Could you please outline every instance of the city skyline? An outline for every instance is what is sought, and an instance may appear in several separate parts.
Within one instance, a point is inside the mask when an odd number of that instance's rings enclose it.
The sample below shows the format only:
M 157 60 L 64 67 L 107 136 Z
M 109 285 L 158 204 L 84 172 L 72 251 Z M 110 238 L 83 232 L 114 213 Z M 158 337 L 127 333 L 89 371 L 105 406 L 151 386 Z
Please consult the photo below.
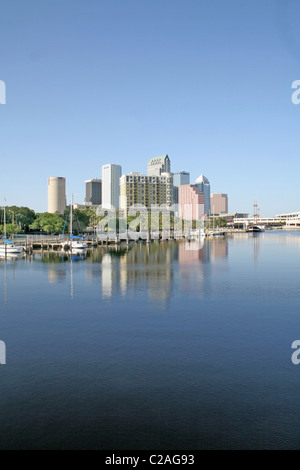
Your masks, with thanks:
M 5 3 L 1 9 L 2 25 L 0 33 L 1 61 L 0 79 L 6 86 L 5 104 L 0 104 L 1 141 L 0 148 L 2 166 L 0 178 L 0 201 L 6 200 L 9 205 L 27 206 L 39 212 L 47 211 L 47 193 L 45 185 L 49 175 L 63 175 L 67 181 L 67 201 L 74 194 L 79 203 L 84 203 L 84 180 L 101 178 L 101 165 L 108 161 L 119 162 L 124 174 L 134 171 L 145 173 L 145 162 L 156 155 L 168 154 L 171 158 L 173 171 L 189 171 L 192 184 L 201 172 L 210 180 L 212 193 L 228 193 L 232 211 L 252 213 L 253 201 L 257 200 L 262 216 L 299 210 L 300 191 L 297 178 L 300 167 L 298 155 L 298 136 L 300 124 L 300 107 L 292 103 L 292 83 L 300 78 L 299 69 L 300 52 L 297 21 L 300 5 L 293 0 L 280 1 L 257 0 L 247 4 L 235 0 L 206 2 L 191 0 L 187 3 L 181 0 L 112 2 L 91 0 L 86 4 L 65 0 L 43 4 L 36 0 L 25 2 L 17 0 L 12 4 Z M 280 181 L 285 181 L 285 191 L 278 192 Z

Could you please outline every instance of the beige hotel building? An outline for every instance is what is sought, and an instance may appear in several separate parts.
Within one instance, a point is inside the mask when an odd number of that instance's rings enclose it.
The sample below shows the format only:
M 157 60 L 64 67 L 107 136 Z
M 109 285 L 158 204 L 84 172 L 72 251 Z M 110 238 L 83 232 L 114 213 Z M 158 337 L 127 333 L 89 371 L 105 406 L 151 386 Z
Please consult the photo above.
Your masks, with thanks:
M 126 211 L 132 206 L 139 204 L 151 209 L 151 205 L 164 205 L 171 207 L 173 203 L 173 178 L 172 173 L 165 173 L 161 173 L 160 176 L 150 176 L 142 175 L 139 173 L 133 173 L 122 175 L 120 179 L 120 209 Z

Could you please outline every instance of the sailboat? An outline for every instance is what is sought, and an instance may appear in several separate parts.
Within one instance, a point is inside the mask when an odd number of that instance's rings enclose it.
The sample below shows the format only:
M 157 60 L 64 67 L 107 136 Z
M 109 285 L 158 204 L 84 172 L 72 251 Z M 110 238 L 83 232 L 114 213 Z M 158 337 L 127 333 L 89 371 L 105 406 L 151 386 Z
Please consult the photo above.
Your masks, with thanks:
M 72 251 L 75 250 L 86 250 L 87 248 L 87 244 L 83 239 L 82 237 L 77 237 L 73 235 L 73 195 L 72 198 L 70 212 L 70 247 Z
M 254 216 L 254 222 L 246 228 L 246 232 L 256 233 L 263 232 L 265 231 L 265 227 L 260 225 L 258 225 L 259 214 L 258 211 L 258 207 L 256 203 L 254 203 L 254 213 L 253 218 Z
M 6 256 L 11 254 L 15 254 L 22 253 L 23 251 L 23 247 L 21 246 L 17 246 L 11 241 L 7 240 L 6 235 L 6 208 L 4 203 L 4 243 L 0 245 L 0 256 Z

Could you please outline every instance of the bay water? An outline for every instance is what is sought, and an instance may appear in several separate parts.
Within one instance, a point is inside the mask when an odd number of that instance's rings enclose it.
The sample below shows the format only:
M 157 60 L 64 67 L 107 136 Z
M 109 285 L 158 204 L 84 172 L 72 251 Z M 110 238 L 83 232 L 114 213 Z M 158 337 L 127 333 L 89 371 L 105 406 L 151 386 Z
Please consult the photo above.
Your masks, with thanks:
M 6 364 L 0 365 L 0 449 L 76 449 L 135 450 L 262 449 L 298 449 L 300 445 L 300 367 L 291 361 L 293 341 L 300 340 L 300 231 L 267 231 L 260 234 L 237 234 L 223 238 L 206 239 L 203 244 L 194 241 L 137 243 L 128 248 L 124 246 L 94 249 L 86 254 L 38 253 L 28 256 L 0 260 L 0 339 L 6 346 Z

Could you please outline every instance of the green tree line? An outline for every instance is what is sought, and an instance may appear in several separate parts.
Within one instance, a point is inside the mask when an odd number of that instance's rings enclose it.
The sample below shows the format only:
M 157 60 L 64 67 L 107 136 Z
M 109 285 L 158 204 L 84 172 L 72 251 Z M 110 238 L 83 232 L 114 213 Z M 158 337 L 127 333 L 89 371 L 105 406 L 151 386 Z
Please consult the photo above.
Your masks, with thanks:
M 6 233 L 8 236 L 12 234 L 28 233 L 37 232 L 47 234 L 61 234 L 64 230 L 66 234 L 70 232 L 70 216 L 68 208 L 65 210 L 64 214 L 55 213 L 51 214 L 47 212 L 43 213 L 36 213 L 32 209 L 25 207 L 10 206 L 6 208 Z M 90 209 L 75 209 L 73 212 L 73 232 L 75 235 L 83 232 L 89 227 L 97 223 L 99 218 L 97 218 L 94 210 Z M 2 210 L 0 214 L 0 233 L 3 234 L 4 230 L 4 210 Z
M 45 234 L 63 234 L 63 230 L 66 235 L 70 232 L 70 218 L 69 209 L 65 210 L 64 214 L 55 213 L 51 214 L 47 212 L 43 213 L 35 213 L 35 211 L 27 207 L 10 206 L 6 208 L 6 235 L 37 232 Z M 91 208 L 85 208 L 83 209 L 77 209 L 73 210 L 73 234 L 77 235 L 85 232 L 88 227 L 96 227 L 99 222 L 104 216 L 96 216 L 95 210 Z M 216 218 L 214 223 L 215 227 L 225 227 L 227 223 L 225 219 L 220 218 Z M 183 222 L 171 214 L 170 219 L 171 228 Z M 0 233 L 3 234 L 4 230 L 4 211 L 2 210 L 0 214 Z M 142 227 L 147 225 L 150 230 L 151 226 L 151 217 L 148 213 L 148 221 L 143 220 L 143 215 L 140 220 Z M 140 215 L 138 212 L 137 216 L 127 216 L 127 227 Z M 206 223 L 206 228 L 212 228 L 213 223 L 212 219 Z M 159 218 L 159 228 L 162 229 L 162 216 L 160 213 Z M 117 217 L 116 224 L 117 231 L 121 221 Z M 137 231 L 141 228 L 138 224 Z

